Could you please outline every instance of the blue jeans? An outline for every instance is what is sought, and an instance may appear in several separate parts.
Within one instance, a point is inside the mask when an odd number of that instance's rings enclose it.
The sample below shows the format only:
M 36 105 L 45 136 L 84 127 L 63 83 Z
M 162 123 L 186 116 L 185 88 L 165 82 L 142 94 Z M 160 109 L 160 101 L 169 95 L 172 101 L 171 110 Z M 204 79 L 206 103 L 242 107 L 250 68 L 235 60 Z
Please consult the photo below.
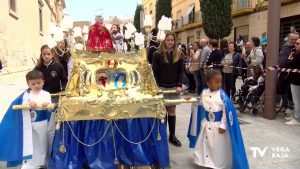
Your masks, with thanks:
M 196 93 L 198 95 L 200 95 L 203 89 L 203 80 L 201 75 L 200 70 L 196 70 L 198 71 L 194 71 L 192 72 L 193 74 L 196 86 L 195 94 Z
M 300 85 L 295 85 L 291 84 L 290 87 L 291 85 L 291 91 L 294 104 L 294 111 L 293 118 L 297 120 L 299 123 L 300 121 Z

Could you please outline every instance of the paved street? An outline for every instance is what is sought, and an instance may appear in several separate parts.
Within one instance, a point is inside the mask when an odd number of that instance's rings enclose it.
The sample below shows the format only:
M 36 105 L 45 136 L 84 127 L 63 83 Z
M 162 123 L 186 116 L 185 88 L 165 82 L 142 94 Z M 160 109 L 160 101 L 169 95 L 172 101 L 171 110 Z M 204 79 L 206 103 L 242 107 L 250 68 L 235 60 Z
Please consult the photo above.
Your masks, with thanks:
M 0 89 L 1 93 L 0 102 L 0 119 L 2 119 L 2 116 L 5 112 L 11 102 L 20 94 L 25 90 L 28 88 L 26 83 L 26 79 L 25 78 L 26 72 L 20 72 L 18 73 L 3 75 L 2 76 L 0 72 Z
M 300 162 L 300 126 L 288 126 L 284 124 L 284 119 L 281 113 L 276 120 L 268 120 L 264 119 L 259 115 L 255 117 L 248 114 L 250 113 L 245 113 L 240 115 L 241 125 L 247 154 L 251 169 L 295 169 L 299 168 Z M 177 111 L 177 137 L 182 141 L 183 145 L 180 149 L 171 145 L 170 146 L 171 169 L 196 169 L 197 167 L 193 165 L 193 158 L 192 154 L 193 150 L 188 148 L 188 140 L 186 136 L 190 114 L 190 105 L 188 104 L 178 106 Z M 0 113 L 1 114 L 5 111 L 9 103 L 18 95 L 27 88 L 25 77 L 25 72 L 12 75 L 0 75 L 0 87 L 1 93 L 0 102 L 1 106 Z M 5 169 L 4 164 L 0 162 L 0 169 Z M 253 156 L 256 151 L 256 158 Z M 253 151 L 250 150 L 252 146 Z M 276 155 L 273 158 L 272 155 Z

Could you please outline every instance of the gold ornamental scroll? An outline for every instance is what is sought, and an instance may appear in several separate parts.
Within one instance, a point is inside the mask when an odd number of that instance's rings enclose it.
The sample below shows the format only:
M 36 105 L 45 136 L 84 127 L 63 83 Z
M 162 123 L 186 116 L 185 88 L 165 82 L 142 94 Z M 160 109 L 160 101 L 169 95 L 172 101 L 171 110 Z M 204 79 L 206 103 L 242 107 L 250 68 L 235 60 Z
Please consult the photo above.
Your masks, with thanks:
M 166 114 L 163 97 L 155 81 L 151 66 L 148 62 L 145 50 L 127 53 L 99 53 L 91 53 L 84 51 L 71 52 L 74 61 L 74 65 L 64 95 L 60 97 L 58 105 L 58 121 L 89 120 L 103 119 L 108 120 L 135 118 L 156 118 L 163 119 Z

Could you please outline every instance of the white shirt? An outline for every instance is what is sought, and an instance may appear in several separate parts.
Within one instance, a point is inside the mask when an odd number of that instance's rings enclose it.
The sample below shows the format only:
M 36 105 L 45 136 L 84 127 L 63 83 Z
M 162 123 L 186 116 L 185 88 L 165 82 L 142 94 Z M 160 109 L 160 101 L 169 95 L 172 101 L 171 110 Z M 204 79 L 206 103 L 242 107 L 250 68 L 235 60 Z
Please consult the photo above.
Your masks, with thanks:
M 202 104 L 205 110 L 209 112 L 216 112 L 223 111 L 222 116 L 222 118 L 220 124 L 220 128 L 226 129 L 227 123 L 226 117 L 225 108 L 223 101 L 221 98 L 221 91 L 219 90 L 211 92 L 209 89 L 204 89 L 202 93 L 202 97 L 201 98 L 202 102 L 199 104 Z
M 264 77 L 263 76 L 259 76 L 258 80 L 257 81 L 257 85 L 253 86 L 249 86 L 252 87 L 254 88 L 252 89 L 256 89 L 259 85 L 261 83 L 265 81 Z M 255 80 L 254 77 L 250 77 L 245 80 Z
M 258 46 L 251 50 L 251 52 L 249 56 L 251 61 L 251 65 L 256 66 L 260 66 L 261 69 L 263 69 L 263 65 L 262 64 L 264 57 L 262 49 L 260 46 Z
M 29 97 L 28 96 L 29 101 L 32 101 L 36 103 L 36 104 L 49 103 L 50 105 L 51 101 L 51 96 L 49 92 L 43 90 L 42 89 L 39 93 L 35 94 L 30 90 Z
M 223 63 L 224 67 L 222 69 L 223 72 L 226 73 L 232 73 L 233 69 L 233 68 L 229 66 L 232 66 L 233 62 L 233 58 L 231 57 L 233 57 L 233 53 L 229 53 L 227 54 L 226 55 L 221 62 L 222 65 Z

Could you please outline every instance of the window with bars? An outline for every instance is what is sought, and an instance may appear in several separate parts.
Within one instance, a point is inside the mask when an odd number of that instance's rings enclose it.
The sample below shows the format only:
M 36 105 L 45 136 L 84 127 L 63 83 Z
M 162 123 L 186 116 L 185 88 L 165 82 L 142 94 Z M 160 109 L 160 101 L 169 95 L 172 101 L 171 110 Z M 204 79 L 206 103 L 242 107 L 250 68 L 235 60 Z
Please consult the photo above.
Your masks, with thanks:
M 280 45 L 281 45 L 285 42 L 285 38 L 287 37 L 290 32 L 290 28 L 291 26 L 295 26 L 296 27 L 296 31 L 298 32 L 300 31 L 299 27 L 300 29 L 300 15 L 296 15 L 292 16 L 283 18 L 281 18 L 280 23 Z
M 13 18 L 18 19 L 17 14 L 17 0 L 9 0 L 9 12 L 10 16 L 15 17 Z

